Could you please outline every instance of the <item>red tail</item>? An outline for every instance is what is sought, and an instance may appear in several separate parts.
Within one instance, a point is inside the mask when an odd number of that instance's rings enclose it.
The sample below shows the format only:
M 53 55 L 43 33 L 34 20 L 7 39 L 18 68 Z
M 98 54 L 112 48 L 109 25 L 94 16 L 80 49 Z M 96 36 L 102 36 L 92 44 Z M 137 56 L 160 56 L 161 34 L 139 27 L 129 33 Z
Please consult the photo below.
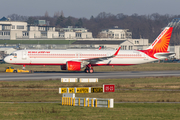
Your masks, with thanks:
M 173 27 L 166 27 L 156 39 L 151 45 L 148 49 L 151 50 L 153 50 L 153 53 L 163 52 L 167 52 L 167 51 L 169 44 L 171 36 L 173 29 Z
M 142 50 L 142 52 L 146 53 L 148 55 L 153 58 L 155 58 L 154 55 L 156 53 L 161 53 L 159 52 L 163 53 L 161 52 L 167 52 L 167 51 L 169 44 L 171 36 L 173 29 L 173 27 L 166 27 L 156 39 L 149 47 L 149 48 L 146 49 L 148 50 Z

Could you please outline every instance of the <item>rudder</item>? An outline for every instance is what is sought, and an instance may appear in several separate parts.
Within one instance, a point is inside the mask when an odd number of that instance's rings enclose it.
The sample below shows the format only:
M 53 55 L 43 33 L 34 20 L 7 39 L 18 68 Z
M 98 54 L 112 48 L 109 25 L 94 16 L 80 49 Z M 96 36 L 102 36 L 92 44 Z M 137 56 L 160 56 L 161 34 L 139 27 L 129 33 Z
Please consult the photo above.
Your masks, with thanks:
M 172 31 L 173 31 L 173 27 L 168 27 L 164 28 L 164 29 L 161 33 L 149 47 L 149 48 L 146 49 L 149 50 L 153 53 L 163 52 L 167 52 L 167 51 L 171 37 Z

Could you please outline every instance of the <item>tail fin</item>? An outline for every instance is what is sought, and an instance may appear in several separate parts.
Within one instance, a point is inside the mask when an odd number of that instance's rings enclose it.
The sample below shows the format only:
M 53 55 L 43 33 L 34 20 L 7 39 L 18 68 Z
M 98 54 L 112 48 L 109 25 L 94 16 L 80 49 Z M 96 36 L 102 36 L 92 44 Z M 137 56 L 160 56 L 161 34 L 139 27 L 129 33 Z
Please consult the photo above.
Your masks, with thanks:
M 154 54 L 156 53 L 163 52 L 167 52 L 167 51 L 169 44 L 171 36 L 173 29 L 173 27 L 165 27 L 163 31 L 161 33 L 156 39 L 147 49 L 148 51 Z

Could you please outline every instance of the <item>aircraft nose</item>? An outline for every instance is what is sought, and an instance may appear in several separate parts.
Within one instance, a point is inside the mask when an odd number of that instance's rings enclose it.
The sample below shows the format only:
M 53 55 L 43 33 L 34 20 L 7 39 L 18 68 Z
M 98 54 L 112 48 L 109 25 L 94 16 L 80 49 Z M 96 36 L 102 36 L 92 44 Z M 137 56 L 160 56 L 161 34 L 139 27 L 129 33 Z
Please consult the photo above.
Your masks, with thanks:
M 11 62 L 10 61 L 10 60 L 9 56 L 8 56 L 4 58 L 4 61 L 7 63 Z

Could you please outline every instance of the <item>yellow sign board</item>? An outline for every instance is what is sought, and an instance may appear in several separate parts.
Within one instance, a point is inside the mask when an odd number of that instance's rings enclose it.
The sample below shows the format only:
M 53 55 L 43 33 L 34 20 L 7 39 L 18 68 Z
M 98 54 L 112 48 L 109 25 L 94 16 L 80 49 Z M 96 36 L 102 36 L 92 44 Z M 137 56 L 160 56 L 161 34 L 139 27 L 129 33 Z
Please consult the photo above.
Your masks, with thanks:
M 67 93 L 67 88 L 61 88 L 61 93 Z
M 87 88 L 76 88 L 76 93 L 89 93 L 89 87 L 85 87 Z
M 91 87 L 91 93 L 102 93 L 103 91 L 103 87 Z
M 69 88 L 68 94 L 69 93 L 75 93 L 74 88 Z

